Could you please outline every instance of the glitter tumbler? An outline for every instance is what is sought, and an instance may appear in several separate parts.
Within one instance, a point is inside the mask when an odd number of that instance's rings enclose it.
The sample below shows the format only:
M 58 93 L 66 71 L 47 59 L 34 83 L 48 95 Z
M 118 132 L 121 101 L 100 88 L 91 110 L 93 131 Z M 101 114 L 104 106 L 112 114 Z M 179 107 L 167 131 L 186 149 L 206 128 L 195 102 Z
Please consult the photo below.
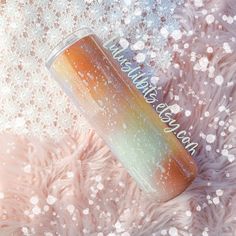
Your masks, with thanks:
M 71 99 L 93 128 L 109 147 L 114 156 L 119 160 L 136 182 L 141 189 L 156 200 L 165 201 L 175 197 L 186 189 L 195 177 L 197 170 L 196 165 L 191 157 L 173 133 L 167 133 L 163 131 L 168 126 L 161 121 L 157 114 L 150 105 L 145 100 L 142 94 L 136 88 L 132 82 L 125 73 L 121 71 L 120 65 L 114 60 L 111 54 L 103 45 L 100 39 L 88 28 L 81 28 L 60 42 L 52 52 L 47 61 L 46 66 L 56 80 Z

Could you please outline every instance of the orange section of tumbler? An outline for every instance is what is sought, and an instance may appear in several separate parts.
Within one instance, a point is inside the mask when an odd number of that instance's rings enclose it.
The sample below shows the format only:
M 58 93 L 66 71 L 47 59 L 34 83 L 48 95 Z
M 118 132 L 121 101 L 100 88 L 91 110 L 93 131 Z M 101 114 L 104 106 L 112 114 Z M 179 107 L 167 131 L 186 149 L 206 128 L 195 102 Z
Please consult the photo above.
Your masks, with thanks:
M 135 87 L 126 75 L 121 70 L 111 55 L 103 46 L 99 38 L 88 29 L 84 28 L 69 36 L 53 53 L 48 62 L 47 67 L 64 90 L 72 99 L 76 105 L 92 126 L 108 145 L 113 153 L 136 181 L 140 188 L 154 197 L 158 200 L 166 201 L 183 192 L 196 176 L 197 168 L 192 158 L 177 139 L 172 133 L 165 133 L 164 130 L 167 126 L 160 119 L 153 109 L 145 100 L 140 92 Z

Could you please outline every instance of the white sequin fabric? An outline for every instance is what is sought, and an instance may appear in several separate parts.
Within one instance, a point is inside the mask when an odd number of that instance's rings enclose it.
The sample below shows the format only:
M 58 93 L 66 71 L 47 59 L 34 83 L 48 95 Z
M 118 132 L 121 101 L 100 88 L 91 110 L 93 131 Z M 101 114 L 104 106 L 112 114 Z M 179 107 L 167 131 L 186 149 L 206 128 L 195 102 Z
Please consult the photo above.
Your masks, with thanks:
M 54 0 L 27 1 L 21 0 L 19 1 L 0 1 L 0 103 L 0 131 L 8 131 L 21 134 L 28 134 L 41 137 L 50 137 L 56 139 L 60 138 L 69 130 L 87 130 L 90 126 L 50 75 L 45 66 L 45 62 L 52 49 L 67 35 L 83 26 L 88 26 L 104 41 L 116 35 L 121 36 L 121 42 L 132 44 L 135 52 L 137 62 L 145 62 L 153 71 L 169 66 L 171 52 L 164 50 L 167 39 L 164 34 L 178 30 L 178 24 L 173 15 L 175 9 L 181 4 L 180 0 L 173 1 L 169 0 L 161 1 L 135 1 L 131 0 L 117 1 L 96 1 Z

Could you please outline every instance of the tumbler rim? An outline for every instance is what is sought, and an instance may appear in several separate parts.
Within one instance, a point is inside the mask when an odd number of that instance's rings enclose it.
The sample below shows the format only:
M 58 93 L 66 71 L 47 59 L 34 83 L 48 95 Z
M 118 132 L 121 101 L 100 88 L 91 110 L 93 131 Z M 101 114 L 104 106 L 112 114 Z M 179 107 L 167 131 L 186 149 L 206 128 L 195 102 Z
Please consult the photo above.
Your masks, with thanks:
M 74 43 L 79 40 L 89 35 L 94 34 L 94 33 L 91 28 L 87 27 L 82 27 L 77 30 L 73 31 L 72 33 L 68 35 L 59 42 L 53 49 L 50 53 L 46 60 L 46 61 L 45 65 L 49 71 L 52 64 L 58 55 L 62 53 L 63 51 L 69 47 Z

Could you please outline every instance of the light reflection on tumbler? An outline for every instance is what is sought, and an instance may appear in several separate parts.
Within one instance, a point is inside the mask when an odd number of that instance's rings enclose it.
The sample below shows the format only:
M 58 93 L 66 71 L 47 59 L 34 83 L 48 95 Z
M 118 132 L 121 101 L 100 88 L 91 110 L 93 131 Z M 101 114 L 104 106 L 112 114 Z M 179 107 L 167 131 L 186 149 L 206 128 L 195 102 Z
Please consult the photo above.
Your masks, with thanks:
M 164 132 L 165 125 L 125 74 L 121 71 L 119 66 L 114 60 L 111 55 L 102 45 L 98 37 L 87 28 L 82 28 L 67 38 L 58 45 L 52 53 L 47 63 L 47 67 L 65 91 L 72 99 L 79 109 L 96 131 L 104 140 L 110 148 L 113 153 L 136 181 L 140 188 L 154 197 L 158 200 L 165 201 L 181 193 L 192 181 L 195 177 L 197 172 L 196 165 L 191 157 L 173 134 Z

